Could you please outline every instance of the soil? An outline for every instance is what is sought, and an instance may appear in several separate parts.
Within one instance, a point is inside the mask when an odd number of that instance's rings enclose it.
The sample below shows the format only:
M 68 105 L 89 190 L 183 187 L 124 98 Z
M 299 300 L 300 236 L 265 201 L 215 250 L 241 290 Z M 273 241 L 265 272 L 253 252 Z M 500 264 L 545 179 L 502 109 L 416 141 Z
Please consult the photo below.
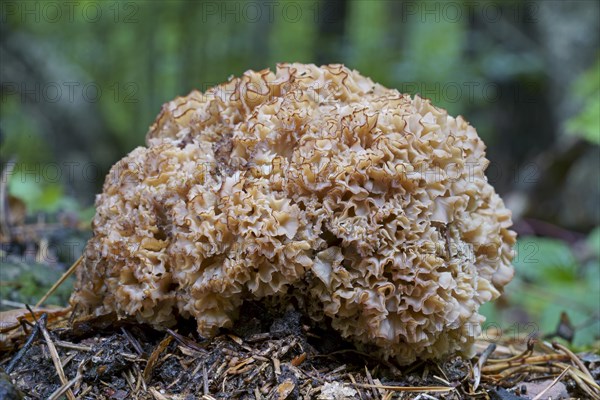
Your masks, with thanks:
M 193 322 L 180 324 L 176 330 L 161 331 L 129 321 L 116 321 L 111 316 L 73 323 L 70 327 L 50 330 L 49 335 L 56 348 L 72 393 L 78 399 L 296 399 L 472 399 L 524 399 L 527 387 L 520 382 L 505 381 L 502 388 L 482 374 L 482 384 L 474 391 L 474 361 L 455 356 L 441 362 L 420 362 L 407 367 L 379 360 L 356 350 L 333 331 L 313 327 L 294 309 L 278 315 L 271 314 L 257 304 L 245 305 L 238 323 L 230 330 L 210 340 L 197 336 Z M 29 399 L 66 398 L 55 394 L 68 382 L 61 383 L 44 336 L 40 335 L 8 375 L 0 375 L 0 399 Z M 600 363 L 588 362 L 588 367 L 597 381 L 600 377 Z M 589 398 L 572 383 L 569 388 L 573 397 Z M 14 353 L 3 355 L 0 365 L 5 368 L 14 357 Z

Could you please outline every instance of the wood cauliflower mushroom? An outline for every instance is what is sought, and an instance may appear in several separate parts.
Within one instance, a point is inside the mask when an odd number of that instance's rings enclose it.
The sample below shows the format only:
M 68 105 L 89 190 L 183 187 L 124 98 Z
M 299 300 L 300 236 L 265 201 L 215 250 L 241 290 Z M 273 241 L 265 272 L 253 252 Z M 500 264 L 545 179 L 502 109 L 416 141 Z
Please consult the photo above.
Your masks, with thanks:
M 87 245 L 72 302 L 90 314 L 115 313 L 159 326 L 173 325 L 178 317 L 195 317 L 200 335 L 215 335 L 219 328 L 231 326 L 243 301 L 295 302 L 314 321 L 325 321 L 360 348 L 372 349 L 383 358 L 392 357 L 403 364 L 456 352 L 468 354 L 485 318 L 478 313 L 480 305 L 496 298 L 513 276 L 511 215 L 484 175 L 487 163 L 483 141 L 462 117 L 453 118 L 427 100 L 390 90 L 341 65 L 278 64 L 276 71 L 249 71 L 203 93 L 196 91 L 165 104 L 147 135 L 147 147 L 138 147 L 113 167 L 96 202 L 97 212 L 93 222 L 94 236 Z

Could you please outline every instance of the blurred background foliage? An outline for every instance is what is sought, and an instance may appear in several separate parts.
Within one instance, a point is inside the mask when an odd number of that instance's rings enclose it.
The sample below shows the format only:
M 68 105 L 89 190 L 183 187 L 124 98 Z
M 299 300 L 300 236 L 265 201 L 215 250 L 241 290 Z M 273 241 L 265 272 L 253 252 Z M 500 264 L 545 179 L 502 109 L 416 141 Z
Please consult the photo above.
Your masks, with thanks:
M 110 166 L 144 141 L 144 134 L 164 102 L 197 88 L 204 90 L 248 69 L 273 68 L 277 62 L 343 63 L 383 84 L 412 94 L 419 93 L 455 115 L 462 114 L 473 124 L 488 145 L 489 178 L 514 212 L 515 228 L 520 235 L 515 264 L 518 275 L 499 302 L 484 307 L 489 323 L 508 329 L 534 323 L 540 336 L 572 330 L 576 346 L 591 345 L 600 338 L 600 274 L 599 269 L 600 225 L 600 109 L 599 2 L 589 1 L 397 1 L 353 0 L 311 1 L 104 1 L 81 0 L 77 2 L 3 1 L 0 25 L 0 113 L 2 177 L 2 298 L 18 302 L 33 302 L 36 290 L 31 287 L 33 268 L 45 263 L 56 276 L 79 256 L 88 234 L 94 199 Z M 38 298 L 52 279 L 38 278 Z M 21 281 L 12 271 L 22 271 Z

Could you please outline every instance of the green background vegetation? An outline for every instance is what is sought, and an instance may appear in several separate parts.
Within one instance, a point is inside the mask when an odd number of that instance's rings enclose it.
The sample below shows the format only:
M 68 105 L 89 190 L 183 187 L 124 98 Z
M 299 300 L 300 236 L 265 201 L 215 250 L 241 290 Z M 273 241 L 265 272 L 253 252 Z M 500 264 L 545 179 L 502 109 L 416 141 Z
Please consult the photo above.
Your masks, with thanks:
M 510 1 L 415 2 L 358 0 L 354 1 L 280 1 L 273 2 L 155 1 L 78 1 L 71 13 L 63 2 L 3 2 L 0 16 L 1 88 L 0 118 L 2 167 L 15 166 L 8 180 L 8 192 L 26 205 L 26 221 L 60 222 L 67 214 L 81 222 L 91 220 L 93 200 L 110 165 L 144 142 L 144 135 L 164 102 L 197 88 L 203 90 L 250 69 L 273 68 L 277 62 L 343 63 L 387 86 L 431 98 L 435 104 L 467 117 L 488 145 L 489 177 L 514 213 L 515 229 L 519 232 L 517 276 L 501 301 L 484 307 L 490 324 L 527 334 L 531 322 L 541 334 L 552 334 L 558 325 L 561 312 L 566 312 L 575 328 L 575 346 L 590 346 L 600 338 L 599 206 L 600 66 L 598 43 L 599 13 L 598 2 Z M 22 272 L 17 291 L 11 285 L 0 287 L 4 298 L 31 303 L 53 280 L 38 277 L 33 265 L 9 259 L 8 254 L 24 254 L 25 243 L 18 248 L 3 246 L 2 282 L 19 280 L 7 270 L 21 265 Z M 79 255 L 70 252 L 53 265 L 55 276 Z M 85 228 L 67 232 L 85 241 Z M 65 172 L 65 164 L 74 165 L 71 176 Z M 59 5 L 59 15 L 47 3 Z M 52 174 L 57 165 L 62 175 Z M 53 243 L 59 247 L 64 235 Z

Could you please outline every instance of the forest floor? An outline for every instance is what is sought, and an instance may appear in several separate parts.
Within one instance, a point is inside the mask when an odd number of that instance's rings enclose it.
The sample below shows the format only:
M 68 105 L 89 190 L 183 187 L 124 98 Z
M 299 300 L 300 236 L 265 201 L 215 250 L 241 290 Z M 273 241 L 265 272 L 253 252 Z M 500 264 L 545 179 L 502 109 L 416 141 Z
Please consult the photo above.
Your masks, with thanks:
M 192 323 L 179 325 L 176 330 L 158 331 L 150 327 L 108 316 L 70 322 L 68 313 L 49 310 L 46 315 L 37 313 L 19 317 L 20 326 L 9 332 L 5 329 L 0 367 L 8 372 L 0 374 L 0 399 L 6 399 L 205 399 L 491 399 L 600 399 L 600 356 L 588 353 L 575 355 L 564 346 L 536 340 L 477 341 L 477 357 L 470 360 L 455 356 L 442 361 L 419 362 L 407 367 L 383 361 L 355 350 L 334 332 L 310 327 L 295 310 L 274 316 L 256 304 L 250 304 L 240 313 L 242 317 L 229 332 L 208 340 L 197 336 Z

